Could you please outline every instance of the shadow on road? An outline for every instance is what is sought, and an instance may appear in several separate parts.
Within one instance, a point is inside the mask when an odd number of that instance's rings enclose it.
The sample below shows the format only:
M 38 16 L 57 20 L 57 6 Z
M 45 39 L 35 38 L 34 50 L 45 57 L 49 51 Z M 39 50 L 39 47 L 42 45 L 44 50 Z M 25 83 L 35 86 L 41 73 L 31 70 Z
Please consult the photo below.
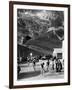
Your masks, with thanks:
M 21 79 L 33 77 L 40 75 L 41 71 L 32 71 L 30 72 L 20 73 L 17 77 L 18 80 Z

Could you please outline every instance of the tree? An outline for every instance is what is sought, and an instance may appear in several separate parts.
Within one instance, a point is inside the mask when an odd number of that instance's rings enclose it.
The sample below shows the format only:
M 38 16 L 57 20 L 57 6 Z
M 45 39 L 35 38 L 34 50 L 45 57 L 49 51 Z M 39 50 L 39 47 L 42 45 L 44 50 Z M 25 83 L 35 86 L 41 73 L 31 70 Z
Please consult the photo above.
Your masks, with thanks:
M 53 27 L 57 27 L 56 28 L 63 25 L 64 19 L 64 12 L 62 11 L 54 11 L 56 12 L 52 12 L 52 17 L 50 18 L 51 22 L 51 26 Z

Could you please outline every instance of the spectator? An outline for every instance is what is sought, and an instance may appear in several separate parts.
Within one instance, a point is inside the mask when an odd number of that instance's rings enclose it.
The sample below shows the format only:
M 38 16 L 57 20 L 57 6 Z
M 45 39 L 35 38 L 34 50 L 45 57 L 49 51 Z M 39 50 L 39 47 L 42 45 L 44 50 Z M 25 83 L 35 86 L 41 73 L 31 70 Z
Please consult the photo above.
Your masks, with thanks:
M 62 68 L 62 64 L 60 60 L 58 60 L 58 72 L 61 72 Z
M 54 70 L 54 57 L 52 60 L 52 70 Z
M 58 60 L 57 58 L 55 64 L 56 62 L 56 72 L 58 72 Z
M 48 72 L 50 62 L 49 61 L 48 59 L 47 64 L 47 70 Z
M 18 76 L 21 70 L 20 66 L 18 64 Z
M 36 67 L 35 69 L 36 65 L 35 58 L 33 61 L 33 65 L 34 71 L 36 71 Z
M 41 72 L 43 76 L 44 74 L 44 70 L 45 72 L 44 67 L 44 63 L 42 63 L 41 66 Z

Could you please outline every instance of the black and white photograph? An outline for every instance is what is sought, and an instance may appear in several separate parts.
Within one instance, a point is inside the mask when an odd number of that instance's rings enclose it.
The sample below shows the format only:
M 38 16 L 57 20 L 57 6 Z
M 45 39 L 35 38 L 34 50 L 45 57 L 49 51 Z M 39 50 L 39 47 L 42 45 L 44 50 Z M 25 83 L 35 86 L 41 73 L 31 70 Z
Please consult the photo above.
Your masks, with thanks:
M 13 35 L 14 33 L 13 40 L 13 48 L 14 46 L 13 53 L 13 71 L 14 69 L 13 74 L 14 85 L 33 85 L 44 84 L 65 83 L 63 82 L 67 83 L 68 81 L 68 44 L 68 8 L 66 7 L 58 7 L 44 6 L 20 5 L 14 5 L 13 10 L 13 30 L 14 28 Z
M 20 80 L 33 80 L 51 79 L 55 79 L 64 78 L 64 12 L 62 11 L 43 10 L 24 9 L 17 9 L 17 79 Z

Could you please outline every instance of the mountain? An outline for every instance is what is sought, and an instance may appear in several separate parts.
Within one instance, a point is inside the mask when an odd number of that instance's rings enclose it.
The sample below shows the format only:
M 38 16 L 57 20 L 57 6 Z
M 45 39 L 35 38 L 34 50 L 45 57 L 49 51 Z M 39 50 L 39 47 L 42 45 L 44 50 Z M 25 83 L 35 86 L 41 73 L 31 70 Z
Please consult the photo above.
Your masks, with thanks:
M 29 48 L 30 49 L 35 51 L 38 52 L 46 54 L 51 53 L 53 52 L 54 48 L 62 48 L 62 41 L 64 38 L 64 27 L 62 26 L 55 27 L 53 26 L 52 28 L 51 23 L 52 22 L 48 19 L 46 20 L 45 18 L 45 20 L 38 17 L 37 16 L 23 15 L 23 17 L 19 17 L 18 20 L 17 24 L 18 26 L 18 30 L 17 28 L 18 34 L 18 39 L 19 37 L 18 42 L 20 38 L 21 40 L 21 37 L 24 37 L 24 41 L 23 45 Z M 28 40 L 27 38 L 28 36 Z
M 50 25 L 49 21 L 47 20 L 43 20 L 35 16 L 24 15 L 23 17 L 19 17 L 17 21 L 18 21 L 18 25 L 17 23 L 18 29 L 16 30 L 20 33 L 24 34 L 25 35 L 26 34 L 32 37 L 32 38 L 36 38 L 40 35 L 46 32 L 48 29 Z
M 56 34 L 55 35 L 53 31 L 51 31 L 47 33 L 42 36 L 41 36 L 38 38 L 33 40 L 33 39 L 30 40 L 25 43 L 25 45 L 31 49 L 35 50 L 39 52 L 42 51 L 40 52 L 47 53 L 52 53 L 55 47 L 56 48 L 62 48 L 62 41 L 58 38 Z

